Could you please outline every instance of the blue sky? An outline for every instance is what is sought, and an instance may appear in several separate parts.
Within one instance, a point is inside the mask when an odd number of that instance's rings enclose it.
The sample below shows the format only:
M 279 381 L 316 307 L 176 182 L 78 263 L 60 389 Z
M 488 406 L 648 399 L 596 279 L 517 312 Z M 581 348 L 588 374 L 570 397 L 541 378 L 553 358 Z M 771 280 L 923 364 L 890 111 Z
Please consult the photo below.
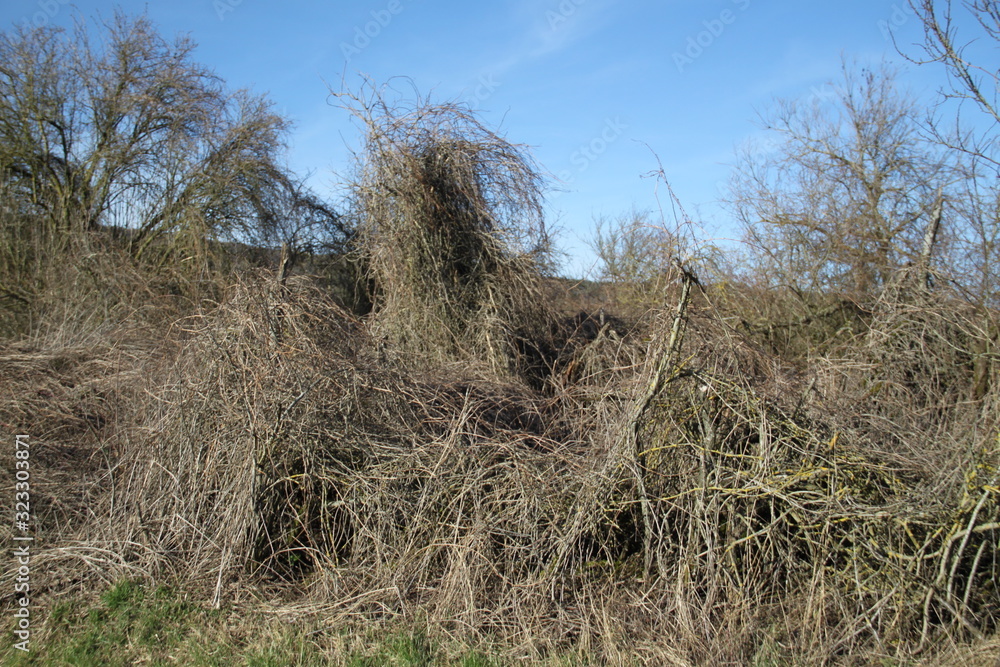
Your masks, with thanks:
M 481 4 L 448 0 L 364 0 L 326 4 L 297 1 L 280 3 L 257 0 L 176 0 L 172 2 L 116 3 L 129 12 L 147 12 L 165 36 L 186 32 L 199 44 L 195 58 L 211 67 L 233 87 L 265 92 L 296 123 L 287 160 L 321 194 L 335 194 L 362 137 L 345 112 L 330 103 L 328 85 L 339 87 L 343 77 L 355 89 L 361 72 L 381 83 L 398 76 L 409 77 L 420 92 L 440 100 L 462 99 L 476 106 L 485 121 L 513 142 L 527 144 L 538 162 L 562 183 L 563 192 L 549 193 L 548 221 L 562 230 L 558 244 L 571 255 L 563 272 L 580 277 L 595 264 L 588 245 L 595 217 L 657 207 L 655 180 L 644 176 L 657 167 L 656 153 L 672 186 L 689 211 L 704 222 L 704 235 L 720 241 L 738 235 L 719 201 L 738 146 L 763 134 L 755 119 L 776 97 L 799 98 L 825 94 L 827 84 L 837 81 L 843 56 L 865 63 L 903 63 L 886 35 L 891 24 L 902 44 L 920 40 L 920 22 L 909 13 L 905 0 L 842 0 L 836 3 L 783 0 L 685 0 L 614 2 L 607 0 L 512 0 Z M 71 6 L 55 0 L 6 0 L 0 10 L 3 28 L 27 21 L 70 25 L 75 9 L 84 16 L 111 15 L 115 3 L 78 1 Z M 900 81 L 920 99 L 931 100 L 944 79 L 941 70 L 904 64 Z

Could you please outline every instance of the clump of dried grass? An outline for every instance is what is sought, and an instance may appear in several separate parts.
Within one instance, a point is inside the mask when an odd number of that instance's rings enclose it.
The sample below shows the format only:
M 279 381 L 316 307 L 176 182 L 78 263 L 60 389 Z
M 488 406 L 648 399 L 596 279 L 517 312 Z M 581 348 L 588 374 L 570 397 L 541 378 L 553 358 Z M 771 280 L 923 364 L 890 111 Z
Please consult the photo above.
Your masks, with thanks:
M 471 110 L 459 104 L 435 104 L 419 98 L 410 106 L 388 102 L 383 92 L 368 87 L 360 95 L 340 94 L 345 106 L 363 123 L 366 143 L 357 165 L 352 191 L 359 227 L 358 247 L 372 282 L 376 326 L 403 353 L 433 362 L 458 359 L 483 361 L 499 372 L 519 371 L 520 341 L 547 328 L 547 313 L 542 307 L 541 265 L 548 259 L 549 243 L 542 216 L 540 171 L 524 147 L 512 144 L 484 126 Z
M 171 561 L 195 579 L 212 579 L 220 589 L 234 573 L 257 566 L 285 574 L 309 565 L 335 560 L 345 538 L 339 519 L 337 474 L 358 467 L 368 454 L 364 440 L 350 437 L 358 431 L 391 440 L 399 430 L 394 422 L 407 423 L 406 411 L 384 390 L 373 360 L 362 355 L 363 338 L 353 318 L 320 292 L 307 286 L 287 287 L 253 273 L 235 285 L 213 311 L 186 321 L 182 344 L 157 372 L 145 400 L 136 406 L 137 426 L 122 445 L 125 456 L 119 476 L 121 500 L 112 517 L 124 544 L 141 545 L 141 554 L 156 554 Z
M 132 387 L 138 378 L 134 367 L 145 354 L 142 349 L 108 341 L 66 345 L 68 335 L 47 340 L 34 339 L 0 343 L 0 426 L 8 438 L 0 452 L 0 465 L 13 476 L 15 470 L 27 470 L 27 485 L 17 489 L 29 495 L 16 498 L 30 507 L 29 531 L 35 541 L 31 543 L 31 590 L 33 605 L 76 590 L 75 586 L 99 571 L 109 558 L 120 566 L 121 558 L 102 549 L 95 533 L 95 518 L 104 514 L 110 486 L 110 471 L 117 454 L 112 445 Z M 3 569 L 0 582 L 13 591 L 18 564 L 12 560 Z M 0 506 L 13 518 L 15 510 L 14 486 L 0 501 Z M 21 535 L 10 522 L 0 529 L 0 538 Z M 14 448 L 15 434 L 27 436 L 27 449 Z M 27 459 L 16 458 L 19 450 Z

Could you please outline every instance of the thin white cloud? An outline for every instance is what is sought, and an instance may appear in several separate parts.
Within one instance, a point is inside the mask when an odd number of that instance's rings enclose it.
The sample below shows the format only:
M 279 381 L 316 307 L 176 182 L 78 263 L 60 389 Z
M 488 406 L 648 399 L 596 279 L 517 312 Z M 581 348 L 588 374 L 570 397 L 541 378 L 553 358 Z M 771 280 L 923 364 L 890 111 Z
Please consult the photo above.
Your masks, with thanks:
M 615 5 L 611 0 L 575 0 L 549 1 L 540 6 L 537 1 L 527 0 L 515 12 L 517 20 L 529 26 L 512 52 L 502 57 L 488 69 L 498 76 L 538 60 L 566 51 L 604 27 L 604 13 Z

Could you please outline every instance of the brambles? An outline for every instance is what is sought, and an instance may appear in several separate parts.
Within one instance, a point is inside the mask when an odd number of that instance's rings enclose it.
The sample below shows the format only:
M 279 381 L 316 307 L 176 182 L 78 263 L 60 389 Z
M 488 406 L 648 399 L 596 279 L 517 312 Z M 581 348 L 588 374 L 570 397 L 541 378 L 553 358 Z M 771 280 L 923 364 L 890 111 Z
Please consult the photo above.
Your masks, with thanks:
M 112 240 L 142 265 L 151 278 L 176 279 L 178 289 L 197 299 L 213 291 L 195 286 L 222 277 L 241 243 L 267 248 L 283 242 L 298 248 L 340 253 L 350 233 L 336 212 L 310 192 L 280 163 L 290 123 L 274 112 L 268 99 L 245 90 L 229 91 L 211 71 L 193 60 L 194 45 L 187 37 L 168 42 L 144 15 L 133 19 L 118 11 L 103 27 L 101 39 L 94 39 L 82 19 L 71 34 L 53 27 L 25 28 L 0 34 L 0 180 L 0 300 L 36 317 L 47 309 L 37 301 L 68 289 L 54 274 L 83 262 Z M 98 282 L 114 282 L 110 276 L 98 276 Z
M 744 662 L 765 649 L 758 629 L 768 626 L 772 653 L 814 657 L 825 651 L 880 651 L 891 643 L 901 655 L 934 645 L 944 636 L 976 638 L 994 632 L 1000 604 L 992 584 L 1000 573 L 994 551 L 1000 520 L 995 434 L 972 405 L 928 406 L 944 385 L 928 383 L 937 357 L 951 363 L 946 338 L 932 334 L 944 317 L 971 337 L 975 313 L 890 302 L 854 358 L 823 364 L 810 384 L 727 324 L 712 307 L 692 297 L 697 285 L 685 280 L 677 304 L 661 311 L 643 331 L 604 329 L 577 351 L 582 373 L 565 379 L 554 399 L 488 370 L 404 361 L 371 338 L 366 328 L 299 278 L 282 287 L 263 275 L 241 281 L 215 311 L 186 326 L 186 341 L 135 409 L 143 428 L 124 437 L 120 479 L 129 481 L 105 530 L 136 568 L 162 576 L 183 564 L 182 579 L 211 601 L 225 599 L 243 586 L 278 580 L 312 587 L 327 618 L 425 616 L 444 629 L 472 638 L 529 636 L 517 646 L 540 652 L 570 648 L 564 624 L 586 630 L 596 652 L 626 650 L 607 618 L 621 619 L 621 605 L 630 605 L 629 648 L 658 661 L 668 646 L 699 663 L 721 657 Z M 935 342 L 919 366 L 892 355 Z M 947 385 L 957 393 L 968 390 L 972 368 L 952 374 Z M 924 394 L 920 402 L 904 390 L 906 374 Z M 958 429 L 957 424 L 977 419 L 977 429 Z
M 381 91 L 367 87 L 359 95 L 339 94 L 346 106 L 363 124 L 366 146 L 358 158 L 352 196 L 358 219 L 358 250 L 371 281 L 376 325 L 402 352 L 437 362 L 449 359 L 480 360 L 497 371 L 519 371 L 523 365 L 518 359 L 519 340 L 535 338 L 548 327 L 547 314 L 540 306 L 542 269 L 551 251 L 541 211 L 541 176 L 525 148 L 511 144 L 483 126 L 468 108 L 452 104 L 434 104 L 418 98 L 412 107 L 392 106 Z
M 88 252 L 47 283 L 29 286 L 48 317 L 28 337 L 0 344 L 0 422 L 32 436 L 32 502 L 40 502 L 38 552 L 31 579 L 59 631 L 76 612 L 55 599 L 66 590 L 115 586 L 92 617 L 108 621 L 108 653 L 123 645 L 157 660 L 168 646 L 189 648 L 186 634 L 150 641 L 157 618 L 203 618 L 195 604 L 265 611 L 297 628 L 289 637 L 318 661 L 355 653 L 345 635 L 404 637 L 390 653 L 416 662 L 438 659 L 448 642 L 498 649 L 516 663 L 576 654 L 591 662 L 661 664 L 809 664 L 938 661 L 969 654 L 995 658 L 1000 602 L 1000 457 L 995 312 L 921 252 L 912 266 L 846 254 L 834 263 L 872 260 L 859 297 L 836 265 L 807 288 L 779 283 L 774 275 L 720 271 L 716 249 L 695 239 L 687 215 L 670 235 L 633 215 L 603 238 L 613 298 L 572 301 L 546 273 L 548 243 L 539 208 L 540 177 L 527 154 L 483 126 L 465 107 L 419 101 L 407 107 L 366 88 L 362 95 L 341 97 L 363 123 L 366 143 L 353 178 L 349 215 L 358 231 L 321 262 L 364 268 L 373 309 L 360 315 L 338 305 L 323 280 L 289 271 L 296 254 L 290 242 L 273 271 L 252 266 L 274 248 L 231 245 L 240 265 L 218 266 L 197 302 L 179 294 L 191 274 L 156 268 L 98 229 L 74 238 Z M 330 214 L 282 186 L 251 205 L 284 241 Z M 14 207 L 1 214 L 21 274 L 38 265 L 38 213 Z M 184 597 L 146 595 L 138 581 L 172 584 Z M 910 219 L 900 248 L 928 227 Z M 103 305 L 87 317 L 78 301 Z

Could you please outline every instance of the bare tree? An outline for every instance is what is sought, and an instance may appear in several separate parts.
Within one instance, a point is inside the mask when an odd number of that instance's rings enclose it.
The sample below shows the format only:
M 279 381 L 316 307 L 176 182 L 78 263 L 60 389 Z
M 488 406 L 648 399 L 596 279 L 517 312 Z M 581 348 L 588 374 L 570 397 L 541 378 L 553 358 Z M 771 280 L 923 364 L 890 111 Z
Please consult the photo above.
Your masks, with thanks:
M 982 163 L 966 164 L 967 177 L 962 180 L 961 187 L 949 202 L 949 212 L 961 225 L 951 272 L 972 301 L 997 307 L 1000 296 L 1000 197 L 1000 191 L 985 172 L 992 171 Z
M 617 287 L 617 299 L 630 306 L 648 307 L 661 302 L 665 284 L 671 279 L 671 259 L 678 255 L 680 243 L 678 239 L 661 226 L 654 225 L 648 212 L 634 209 L 630 212 L 612 218 L 602 217 L 597 219 L 591 244 L 600 262 L 600 278 Z
M 194 43 L 183 37 L 171 42 L 160 36 L 146 16 L 133 18 L 117 12 L 104 26 L 100 44 L 95 43 L 81 19 L 72 31 L 49 27 L 0 34 L 0 177 L 9 196 L 53 237 L 67 239 L 109 224 L 129 228 L 128 238 L 136 255 L 175 250 L 188 259 L 204 260 L 212 240 L 234 240 L 264 244 L 303 243 L 344 237 L 339 217 L 292 176 L 280 161 L 290 123 L 274 112 L 266 97 L 241 90 L 230 92 L 210 70 L 193 61 Z
M 730 186 L 730 203 L 743 226 L 746 239 L 755 250 L 761 269 L 774 283 L 790 285 L 798 290 L 836 289 L 870 293 L 884 284 L 894 270 L 919 258 L 926 222 L 936 201 L 936 192 L 948 176 L 945 156 L 921 136 L 915 101 L 895 89 L 895 74 L 888 68 L 852 70 L 846 65 L 833 109 L 811 101 L 781 100 L 763 122 L 776 139 L 772 149 L 745 148 Z
M 897 49 L 903 57 L 919 65 L 938 63 L 944 67 L 949 78 L 949 86 L 941 90 L 942 102 L 957 102 L 954 127 L 939 120 L 929 124 L 937 139 L 947 146 L 1000 167 L 1000 158 L 997 154 L 997 139 L 996 126 L 1000 120 L 1000 70 L 974 62 L 975 57 L 990 58 L 993 54 L 988 51 L 976 53 L 980 41 L 988 48 L 995 49 L 1000 41 L 1000 5 L 994 0 L 973 0 L 961 3 L 979 29 L 979 35 L 966 41 L 960 39 L 950 0 L 909 0 L 910 7 L 923 23 L 924 41 L 920 48 L 922 55 L 907 53 L 897 44 Z M 986 118 L 985 130 L 973 131 L 965 122 L 968 117 L 964 115 L 969 104 Z
M 1000 190 L 997 179 L 1000 168 L 998 124 L 1000 120 L 1000 73 L 990 60 L 1000 43 L 1000 5 L 994 0 L 972 0 L 960 3 L 965 17 L 955 13 L 952 1 L 910 0 L 910 7 L 923 24 L 923 43 L 910 50 L 897 42 L 897 49 L 903 57 L 918 65 L 939 65 L 948 76 L 948 84 L 940 89 L 940 102 L 935 114 L 924 123 L 930 136 L 947 150 L 954 154 L 962 167 L 960 186 L 950 206 L 961 247 L 953 271 L 975 301 L 996 305 L 1000 281 L 995 268 L 1000 258 Z

